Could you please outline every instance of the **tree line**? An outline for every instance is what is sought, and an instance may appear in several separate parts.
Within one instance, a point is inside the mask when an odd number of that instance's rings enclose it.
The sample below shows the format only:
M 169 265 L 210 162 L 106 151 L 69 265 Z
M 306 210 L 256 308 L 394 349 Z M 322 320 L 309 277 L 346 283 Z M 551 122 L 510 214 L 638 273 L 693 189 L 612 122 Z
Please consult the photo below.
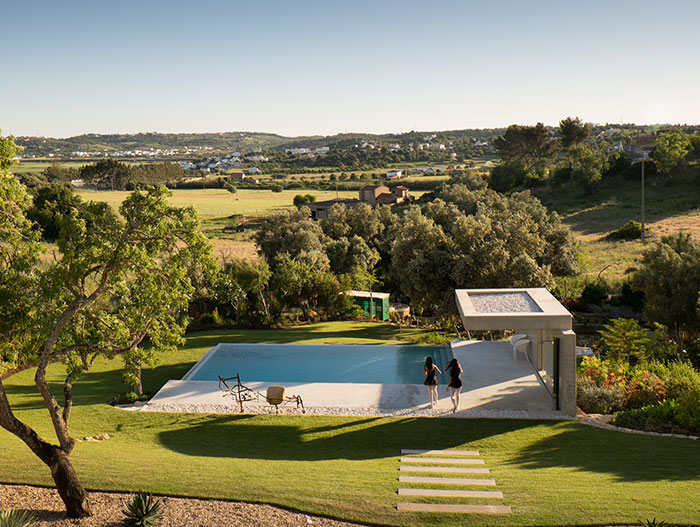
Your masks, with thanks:
M 558 128 L 552 129 L 540 123 L 534 126 L 510 125 L 503 135 L 496 138 L 494 142 L 502 161 L 491 171 L 490 187 L 501 192 L 550 182 L 561 183 L 571 180 L 593 193 L 604 178 L 640 173 L 640 167 L 632 165 L 640 160 L 634 159 L 622 148 L 640 138 L 628 134 L 606 135 L 604 130 L 594 135 L 594 126 L 577 118 L 568 117 L 560 122 Z M 658 133 L 649 140 L 653 143 L 647 167 L 649 176 L 657 173 L 668 180 L 683 175 L 691 162 L 700 158 L 700 137 L 695 130 L 692 134 L 679 127 L 673 127 Z

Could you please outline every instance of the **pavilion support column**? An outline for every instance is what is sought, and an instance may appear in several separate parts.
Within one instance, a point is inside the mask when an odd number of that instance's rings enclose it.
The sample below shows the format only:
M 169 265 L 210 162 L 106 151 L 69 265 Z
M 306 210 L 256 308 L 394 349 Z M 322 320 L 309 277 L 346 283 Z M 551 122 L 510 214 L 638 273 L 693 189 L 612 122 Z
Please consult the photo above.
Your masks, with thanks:
M 563 330 L 559 336 L 560 341 L 559 348 L 560 357 L 559 378 L 560 402 L 560 409 L 562 413 L 574 417 L 576 413 L 576 335 L 572 330 Z

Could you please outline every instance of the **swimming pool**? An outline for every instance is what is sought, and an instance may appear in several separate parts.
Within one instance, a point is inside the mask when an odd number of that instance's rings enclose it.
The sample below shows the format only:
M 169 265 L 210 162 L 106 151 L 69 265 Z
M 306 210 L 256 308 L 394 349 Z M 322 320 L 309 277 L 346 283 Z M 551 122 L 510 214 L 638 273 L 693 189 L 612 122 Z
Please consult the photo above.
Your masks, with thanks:
M 308 345 L 286 344 L 244 344 L 220 343 L 213 348 L 184 376 L 182 380 L 205 381 L 218 381 L 218 376 L 231 377 L 239 373 L 243 382 L 276 382 L 402 384 L 422 384 L 424 380 L 423 367 L 426 356 L 431 356 L 440 369 L 444 371 L 444 365 L 453 358 L 450 347 L 434 346 L 379 345 Z M 445 385 L 447 381 L 444 374 L 438 376 L 440 383 Z

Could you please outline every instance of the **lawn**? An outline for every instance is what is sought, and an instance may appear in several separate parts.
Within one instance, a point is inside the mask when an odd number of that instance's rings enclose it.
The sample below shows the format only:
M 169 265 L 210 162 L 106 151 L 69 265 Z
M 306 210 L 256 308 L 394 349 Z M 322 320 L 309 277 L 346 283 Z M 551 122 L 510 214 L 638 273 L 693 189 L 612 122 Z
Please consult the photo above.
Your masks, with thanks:
M 697 497 L 700 493 L 700 441 L 632 435 L 586 427 L 575 422 L 470 419 L 378 418 L 287 415 L 274 416 L 138 413 L 119 410 L 105 404 L 114 393 L 123 390 L 118 361 L 98 361 L 93 371 L 75 383 L 76 404 L 71 425 L 76 438 L 107 431 L 113 439 L 101 443 L 79 442 L 72 457 L 82 481 L 90 490 L 145 490 L 160 494 L 206 497 L 269 503 L 292 509 L 366 523 L 396 525 L 602 525 L 629 523 L 652 517 L 679 524 L 697 523 Z M 478 449 L 505 497 L 501 502 L 514 508 L 510 516 L 479 516 L 397 513 L 398 459 L 401 448 Z M 162 358 L 160 365 L 144 372 L 145 389 L 155 391 L 168 379 L 181 377 L 208 348 L 218 342 L 397 343 L 409 333 L 390 325 L 338 322 L 267 331 L 234 330 L 191 334 L 182 350 Z M 52 484 L 48 471 L 17 438 L 0 430 L 0 481 L 7 483 Z M 40 434 L 50 437 L 50 423 L 33 387 L 31 371 L 10 377 L 4 384 L 20 418 L 37 427 Z M 60 385 L 62 365 L 52 365 L 49 374 L 57 389 Z

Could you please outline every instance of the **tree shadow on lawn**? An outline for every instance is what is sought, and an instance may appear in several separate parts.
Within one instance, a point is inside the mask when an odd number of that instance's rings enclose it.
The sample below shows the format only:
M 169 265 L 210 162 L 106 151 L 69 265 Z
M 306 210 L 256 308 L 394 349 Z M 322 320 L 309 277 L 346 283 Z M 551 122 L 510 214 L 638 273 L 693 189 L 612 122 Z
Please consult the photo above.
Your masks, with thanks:
M 558 434 L 552 435 L 523 447 L 507 464 L 533 470 L 549 468 L 572 468 L 582 472 L 605 473 L 613 475 L 621 482 L 650 481 L 696 481 L 700 475 L 700 441 L 633 434 L 590 427 L 572 422 Z
M 324 417 L 322 426 L 312 426 L 319 419 L 308 416 L 283 416 L 272 418 L 265 416 L 217 416 L 191 427 L 159 432 L 158 439 L 166 448 L 182 454 L 201 457 L 246 458 L 272 460 L 313 461 L 338 459 L 357 460 L 398 457 L 403 449 L 448 449 L 496 435 L 532 426 L 531 422 L 516 421 L 478 420 L 427 418 L 405 418 L 401 419 L 371 418 L 360 419 Z
M 117 370 L 90 372 L 76 380 L 73 386 L 73 399 L 75 405 L 107 404 L 118 394 L 127 390 L 127 386 L 124 382 L 121 371 Z M 29 383 L 21 382 L 17 384 L 11 383 L 12 376 L 4 384 L 14 410 L 28 410 L 46 408 L 37 387 L 33 382 Z M 52 391 L 60 404 L 63 404 L 63 382 L 52 378 L 49 383 Z
M 205 333 L 192 333 L 187 336 L 187 346 L 191 348 L 209 348 L 223 342 L 246 343 L 291 343 L 303 341 L 307 343 L 314 340 L 323 341 L 329 339 L 356 339 L 379 340 L 395 340 L 403 330 L 394 326 L 382 323 L 378 323 L 368 327 L 340 327 L 336 330 L 327 331 L 327 326 L 323 324 L 302 325 L 281 330 L 240 330 L 234 329 L 209 331 Z

